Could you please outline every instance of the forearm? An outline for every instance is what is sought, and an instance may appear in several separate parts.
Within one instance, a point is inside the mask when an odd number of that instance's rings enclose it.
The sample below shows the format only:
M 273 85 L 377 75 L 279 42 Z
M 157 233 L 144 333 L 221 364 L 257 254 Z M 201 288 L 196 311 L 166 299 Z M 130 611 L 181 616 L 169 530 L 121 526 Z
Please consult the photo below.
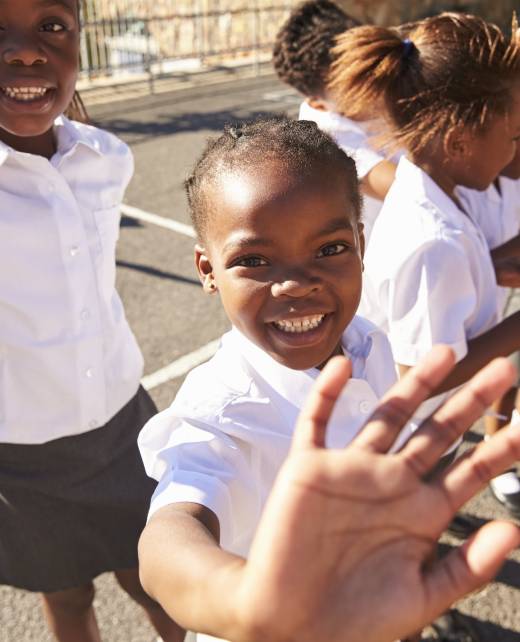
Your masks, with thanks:
M 465 357 L 457 363 L 449 375 L 436 390 L 434 394 L 438 394 L 448 391 L 465 383 L 483 367 L 496 357 L 507 356 L 520 349 L 520 311 L 507 318 L 485 333 L 473 339 L 468 342 L 468 351 Z
M 520 258 L 520 234 L 505 243 L 491 250 L 491 256 L 494 263 L 509 259 L 516 258 Z
M 152 598 L 159 602 L 168 614 L 186 629 L 200 631 L 224 639 L 241 639 L 240 623 L 235 611 L 244 560 L 221 549 L 215 537 L 214 528 L 205 520 L 201 520 L 182 508 L 187 504 L 167 506 L 154 515 L 144 530 L 139 543 L 139 555 L 140 575 L 143 586 Z
M 450 373 L 432 393 L 430 397 L 438 395 L 458 387 L 465 383 L 483 367 L 495 358 L 502 356 L 507 356 L 520 349 L 520 311 L 504 319 L 504 320 L 485 333 L 468 342 L 468 350 L 466 356 L 456 364 Z M 412 367 L 397 363 L 400 378 Z

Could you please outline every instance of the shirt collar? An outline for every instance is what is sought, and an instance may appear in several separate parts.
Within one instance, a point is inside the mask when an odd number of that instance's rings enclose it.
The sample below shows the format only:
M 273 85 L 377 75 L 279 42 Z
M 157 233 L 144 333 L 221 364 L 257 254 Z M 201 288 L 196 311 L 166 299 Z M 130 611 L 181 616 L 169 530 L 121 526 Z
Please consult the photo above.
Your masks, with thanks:
M 399 161 L 396 172 L 396 180 L 392 187 L 399 192 L 405 185 L 407 195 L 419 202 L 429 202 L 433 203 L 441 216 L 450 220 L 457 218 L 463 217 L 463 220 L 470 220 L 469 218 L 426 172 L 409 160 L 406 156 L 402 156 Z
M 83 145 L 97 154 L 102 154 L 99 146 L 99 142 L 87 126 L 79 127 L 62 115 L 55 120 L 54 129 L 57 145 L 57 153 L 62 156 L 72 151 L 78 145 Z
M 335 112 L 324 110 L 319 110 L 312 107 L 305 101 L 300 105 L 299 120 L 310 120 L 316 123 L 322 130 L 327 131 L 332 130 L 336 133 L 347 131 L 366 135 L 365 130 L 358 123 Z
M 253 343 L 235 328 L 224 337 L 223 345 L 234 351 L 238 351 L 256 374 L 254 378 L 261 377 L 284 398 L 301 407 L 307 398 L 311 388 L 319 373 L 317 367 L 306 370 L 294 370 L 282 365 Z M 367 332 L 367 326 L 365 321 L 359 317 L 355 317 L 343 333 L 342 344 L 345 355 L 351 359 L 352 365 L 352 377 L 347 387 L 356 387 L 360 381 L 363 387 L 369 385 L 364 381 L 366 361 L 370 353 L 372 345 L 372 335 L 380 330 L 372 326 Z
M 101 151 L 99 147 L 99 143 L 88 128 L 82 127 L 80 131 L 69 119 L 64 116 L 60 116 L 55 121 L 53 130 L 55 134 L 57 146 L 57 151 L 56 156 L 61 158 L 73 150 L 78 145 L 82 145 L 101 155 Z M 0 166 L 3 165 L 10 154 L 21 154 L 9 146 L 0 140 Z M 22 154 L 24 156 L 32 156 L 29 154 Z

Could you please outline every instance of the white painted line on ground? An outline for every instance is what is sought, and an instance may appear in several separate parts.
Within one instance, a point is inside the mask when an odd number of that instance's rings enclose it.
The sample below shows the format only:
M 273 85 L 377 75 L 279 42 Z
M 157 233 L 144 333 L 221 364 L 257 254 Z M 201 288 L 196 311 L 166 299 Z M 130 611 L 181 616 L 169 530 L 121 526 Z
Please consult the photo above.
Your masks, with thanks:
M 220 343 L 220 339 L 217 339 L 198 349 L 174 361 L 167 366 L 145 377 L 140 381 L 146 390 L 150 390 L 162 384 L 185 375 L 192 369 L 211 358 L 215 353 Z
M 121 207 L 121 213 L 126 216 L 132 218 L 153 224 L 170 230 L 187 236 L 191 238 L 196 238 L 196 234 L 192 226 L 139 209 L 130 205 L 122 204 Z

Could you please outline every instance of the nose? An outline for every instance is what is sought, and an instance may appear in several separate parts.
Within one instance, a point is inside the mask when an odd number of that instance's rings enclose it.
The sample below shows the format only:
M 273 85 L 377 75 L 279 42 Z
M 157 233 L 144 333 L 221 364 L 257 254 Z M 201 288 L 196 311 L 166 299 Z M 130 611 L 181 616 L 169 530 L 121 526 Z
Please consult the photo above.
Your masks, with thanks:
M 35 40 L 33 36 L 17 33 L 13 33 L 10 38 L 4 39 L 2 50 L 2 57 L 4 62 L 10 65 L 30 66 L 47 63 L 47 57 Z
M 307 272 L 303 269 L 292 270 L 291 273 L 285 272 L 284 278 L 274 282 L 271 289 L 273 297 L 284 297 L 301 298 L 317 292 L 322 289 L 322 283 L 320 278 Z

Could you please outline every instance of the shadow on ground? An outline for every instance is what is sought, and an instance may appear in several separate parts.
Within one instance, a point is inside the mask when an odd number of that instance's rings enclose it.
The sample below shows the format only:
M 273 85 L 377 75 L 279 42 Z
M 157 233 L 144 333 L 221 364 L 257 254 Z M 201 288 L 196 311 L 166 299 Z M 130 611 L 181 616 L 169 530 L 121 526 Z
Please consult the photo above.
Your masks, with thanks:
M 252 109 L 253 102 L 250 106 L 244 104 L 238 109 L 215 111 L 204 113 L 185 112 L 180 114 L 155 114 L 151 120 L 134 120 L 130 118 L 104 118 L 102 124 L 104 128 L 121 137 L 129 144 L 134 146 L 148 141 L 153 138 L 174 135 L 180 133 L 206 131 L 222 131 L 225 125 L 258 118 L 266 118 L 275 116 L 280 114 L 280 112 Z M 259 104 L 257 99 L 253 104 Z

